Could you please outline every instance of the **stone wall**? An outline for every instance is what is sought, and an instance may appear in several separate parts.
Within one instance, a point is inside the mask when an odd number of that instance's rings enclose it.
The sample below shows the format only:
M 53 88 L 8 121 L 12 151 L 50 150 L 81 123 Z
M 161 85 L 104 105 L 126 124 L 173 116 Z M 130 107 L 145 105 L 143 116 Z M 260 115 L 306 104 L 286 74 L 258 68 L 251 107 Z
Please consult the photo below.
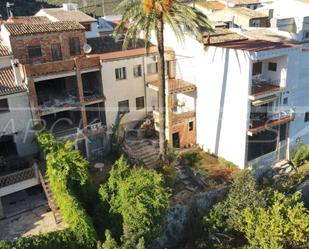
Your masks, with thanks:
M 197 195 L 193 197 L 184 204 L 180 205 L 176 205 L 169 210 L 167 220 L 167 224 L 162 236 L 158 239 L 158 243 L 152 247 L 157 249 L 162 248 L 162 249 L 167 248 L 171 249 L 174 248 L 178 248 L 179 244 L 185 240 L 188 234 L 188 231 L 192 230 L 191 223 L 192 215 L 194 215 L 194 218 L 200 220 L 210 209 L 216 202 L 220 201 L 224 197 L 227 192 L 227 188 L 225 187 L 209 192 L 204 192 Z

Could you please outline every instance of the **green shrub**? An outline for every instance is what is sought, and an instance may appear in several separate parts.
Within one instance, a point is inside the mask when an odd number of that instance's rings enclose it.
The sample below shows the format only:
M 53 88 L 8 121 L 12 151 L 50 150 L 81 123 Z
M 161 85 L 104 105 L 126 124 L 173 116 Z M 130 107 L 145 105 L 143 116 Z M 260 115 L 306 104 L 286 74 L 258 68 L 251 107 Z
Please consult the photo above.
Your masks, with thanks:
M 232 169 L 239 168 L 237 165 L 232 162 L 229 161 L 221 157 L 218 158 L 220 164 L 222 164 Z
M 47 233 L 42 234 L 30 237 L 23 237 L 18 240 L 9 242 L 0 241 L 0 249 L 10 249 L 14 248 L 19 249 L 60 249 L 93 249 L 93 246 L 88 246 L 84 243 L 80 244 L 76 238 L 75 234 L 69 229 L 65 230 Z
M 292 152 L 291 159 L 291 164 L 292 162 L 293 166 L 298 167 L 304 163 L 305 161 L 309 159 L 309 146 L 307 145 L 303 145 L 302 143 L 297 149 Z
M 144 237 L 147 244 L 153 239 L 156 238 L 161 231 L 162 227 L 166 220 L 166 216 L 169 205 L 170 190 L 164 187 L 162 175 L 155 171 L 142 168 L 132 167 L 129 166 L 122 156 L 115 164 L 110 172 L 110 176 L 107 183 L 100 188 L 100 193 L 103 201 L 107 202 L 110 207 L 110 213 L 121 215 L 123 228 L 123 235 L 122 239 L 125 245 L 137 245 L 139 240 Z M 128 249 L 132 247 L 124 247 Z
M 83 244 L 88 247 L 96 247 L 96 234 L 91 220 L 82 205 L 76 193 L 81 192 L 76 190 L 82 187 L 89 181 L 88 162 L 81 156 L 80 152 L 73 149 L 73 144 L 69 141 L 64 144 L 52 135 L 44 131 L 37 134 L 37 140 L 40 146 L 46 155 L 47 173 L 51 190 L 56 203 L 65 222 L 69 225 L 70 229 L 74 234 L 78 243 Z
M 198 152 L 194 151 L 187 151 L 189 152 L 184 152 L 180 154 L 179 158 L 187 163 L 191 166 L 193 167 L 198 165 L 201 162 L 202 158 L 202 157 Z

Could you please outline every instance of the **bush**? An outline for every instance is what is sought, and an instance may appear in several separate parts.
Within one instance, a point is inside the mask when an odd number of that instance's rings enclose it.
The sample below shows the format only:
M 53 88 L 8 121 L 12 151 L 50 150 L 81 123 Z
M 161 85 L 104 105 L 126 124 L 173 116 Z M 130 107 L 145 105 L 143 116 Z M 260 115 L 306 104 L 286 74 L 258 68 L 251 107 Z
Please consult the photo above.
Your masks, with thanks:
M 112 168 L 108 182 L 100 187 L 100 192 L 103 201 L 106 201 L 110 206 L 110 213 L 121 215 L 123 223 L 123 240 L 124 244 L 137 245 L 139 240 L 144 236 L 146 244 L 150 243 L 152 239 L 156 238 L 161 231 L 162 227 L 166 220 L 166 216 L 169 205 L 170 190 L 164 187 L 162 176 L 153 170 L 135 167 L 131 168 L 127 163 L 123 157 L 121 157 Z
M 190 151 L 188 152 L 184 152 L 180 154 L 179 158 L 187 163 L 191 166 L 193 167 L 198 165 L 202 159 L 202 157 L 198 152 L 194 151 Z
M 73 150 L 72 142 L 66 142 L 65 144 L 61 142 L 52 135 L 44 131 L 37 134 L 37 140 L 40 146 L 46 154 L 47 170 L 47 174 L 51 190 L 56 203 L 65 222 L 69 225 L 70 229 L 74 234 L 78 243 L 82 244 L 86 247 L 90 248 L 96 246 L 96 234 L 91 220 L 85 211 L 77 195 L 77 189 L 86 184 L 89 180 L 88 163 L 81 155 L 79 151 Z
M 307 145 L 300 145 L 299 148 L 298 148 L 292 152 L 291 159 L 291 163 L 294 165 L 292 166 L 298 167 L 304 163 L 305 161 L 309 159 L 309 146 Z
M 286 196 L 276 191 L 273 196 L 273 202 L 271 206 L 262 208 L 263 207 L 255 208 L 246 208 L 242 214 L 243 219 L 239 229 L 244 232 L 249 243 L 249 248 L 269 249 L 270 248 L 282 249 L 287 248 L 306 248 L 309 244 L 309 211 L 304 208 L 304 204 L 299 201 L 301 194 L 297 192 L 291 196 Z
M 75 235 L 70 229 L 60 231 L 48 233 L 30 237 L 23 237 L 16 241 L 8 242 L 0 241 L 0 249 L 10 249 L 14 248 L 19 249 L 59 249 L 57 248 L 66 249 L 93 249 L 93 246 L 88 246 L 84 243 L 80 244 Z

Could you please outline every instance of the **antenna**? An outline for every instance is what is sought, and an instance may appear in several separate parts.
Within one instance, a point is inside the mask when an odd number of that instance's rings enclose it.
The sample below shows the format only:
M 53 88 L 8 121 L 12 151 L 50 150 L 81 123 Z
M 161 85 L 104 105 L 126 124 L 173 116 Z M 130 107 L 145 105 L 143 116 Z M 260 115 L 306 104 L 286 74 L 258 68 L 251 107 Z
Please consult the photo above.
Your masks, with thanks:
M 7 16 L 8 18 L 13 16 L 13 14 L 11 10 L 11 7 L 14 6 L 14 3 L 6 2 Z
M 83 49 L 84 53 L 88 54 L 91 53 L 92 49 L 92 48 L 89 44 L 85 43 L 83 46 Z

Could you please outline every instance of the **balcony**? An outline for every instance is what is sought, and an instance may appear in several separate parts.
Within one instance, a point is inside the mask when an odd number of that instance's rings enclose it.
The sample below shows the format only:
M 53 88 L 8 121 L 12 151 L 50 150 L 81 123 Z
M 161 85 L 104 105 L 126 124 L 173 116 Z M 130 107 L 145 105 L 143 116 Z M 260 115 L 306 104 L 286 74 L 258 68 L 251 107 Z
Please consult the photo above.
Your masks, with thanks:
M 284 89 L 284 87 L 280 87 L 280 82 L 283 80 L 278 80 L 264 79 L 261 77 L 259 78 L 253 79 L 252 82 L 251 92 L 249 98 L 252 100 L 271 94 L 275 94 L 275 93 L 279 92 Z
M 168 90 L 169 94 L 175 94 L 180 93 L 191 92 L 196 90 L 196 86 L 193 84 L 185 81 L 181 79 L 168 79 L 166 82 L 168 86 Z M 159 91 L 159 81 L 157 80 L 148 83 L 148 87 L 156 91 Z
M 75 76 L 66 77 L 55 79 L 40 81 L 35 83 L 35 86 L 38 98 L 38 102 L 39 114 L 42 116 L 67 110 L 73 109 L 79 106 L 79 99 L 77 91 L 77 85 Z
M 84 101 L 88 104 L 101 102 L 105 100 L 105 98 L 103 94 L 102 84 L 101 73 L 99 72 L 87 72 L 89 73 L 84 73 L 82 74 L 83 88 Z
M 27 76 L 30 77 L 36 77 L 43 76 L 51 74 L 62 73 L 66 72 L 75 71 L 76 67 L 76 63 L 74 59 L 71 59 L 67 60 L 63 60 L 59 61 L 51 62 L 36 64 L 31 64 L 33 65 L 28 64 L 24 66 L 24 71 L 26 71 Z M 79 63 L 81 70 L 84 70 L 96 68 L 100 68 L 100 62 L 99 57 L 83 57 L 76 59 Z
M 37 165 L 35 164 L 31 167 L 19 170 L 14 171 L 16 172 L 8 173 L 2 173 L 0 177 L 0 197 L 17 192 L 26 188 L 28 188 L 39 184 L 38 173 Z
M 294 120 L 293 110 L 284 110 L 286 111 L 282 111 L 275 113 L 251 113 L 250 120 L 250 127 L 248 130 L 248 135 L 251 136 L 265 130 L 268 130 L 276 126 L 278 126 L 289 122 Z

